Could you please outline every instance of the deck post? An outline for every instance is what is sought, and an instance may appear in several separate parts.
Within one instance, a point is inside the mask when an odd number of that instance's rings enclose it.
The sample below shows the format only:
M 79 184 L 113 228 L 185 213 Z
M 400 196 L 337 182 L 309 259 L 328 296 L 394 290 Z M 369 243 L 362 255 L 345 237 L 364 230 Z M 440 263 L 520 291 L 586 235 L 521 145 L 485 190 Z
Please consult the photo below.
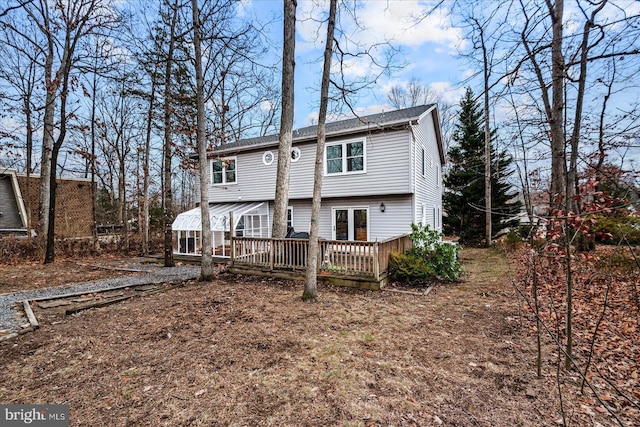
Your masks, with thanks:
M 380 278 L 380 271 L 379 250 L 379 244 L 377 240 L 374 244 L 373 248 L 374 276 L 377 282 Z
M 275 249 L 276 245 L 272 236 L 269 241 L 270 245 L 269 256 L 269 266 L 270 270 L 274 270 L 274 257 Z
M 234 224 L 233 219 L 233 211 L 229 211 L 229 217 L 230 239 L 230 266 L 233 266 L 234 262 L 235 252 L 234 235 L 233 224 Z M 223 251 L 224 249 L 224 233 L 223 236 L 222 243 Z

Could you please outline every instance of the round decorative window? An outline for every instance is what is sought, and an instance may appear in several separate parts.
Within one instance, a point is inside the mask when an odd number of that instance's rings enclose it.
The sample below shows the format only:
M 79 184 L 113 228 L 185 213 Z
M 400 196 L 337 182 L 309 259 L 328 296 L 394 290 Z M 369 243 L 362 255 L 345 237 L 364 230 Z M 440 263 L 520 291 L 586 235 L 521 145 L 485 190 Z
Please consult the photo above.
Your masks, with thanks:
M 298 147 L 294 147 L 291 152 L 291 156 L 292 162 L 294 162 L 298 161 L 301 156 L 301 152 L 299 148 Z
M 270 165 L 273 163 L 274 159 L 274 154 L 270 151 L 266 151 L 263 155 L 263 163 L 266 165 Z

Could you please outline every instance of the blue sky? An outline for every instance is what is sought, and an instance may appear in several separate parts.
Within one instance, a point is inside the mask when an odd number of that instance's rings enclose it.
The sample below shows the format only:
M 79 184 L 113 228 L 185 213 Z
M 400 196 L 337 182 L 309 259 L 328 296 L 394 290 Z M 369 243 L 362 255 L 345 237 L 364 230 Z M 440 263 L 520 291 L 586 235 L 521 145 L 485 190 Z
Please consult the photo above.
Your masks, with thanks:
M 397 61 L 402 61 L 403 68 L 394 71 L 391 76 L 385 75 L 378 79 L 375 88 L 359 94 L 357 104 L 359 113 L 374 113 L 392 109 L 387 100 L 387 92 L 393 85 L 403 85 L 413 78 L 418 78 L 445 101 L 454 104 L 458 102 L 464 90 L 456 85 L 468 75 L 457 55 L 457 49 L 464 46 L 461 31 L 451 27 L 445 10 L 419 21 L 433 6 L 433 2 L 410 0 L 374 0 L 359 3 L 358 18 L 364 29 L 357 29 L 344 13 L 341 23 L 354 42 L 367 47 L 387 40 L 402 52 Z M 309 0 L 299 0 L 297 9 L 295 91 L 295 127 L 307 126 L 317 119 L 318 91 L 322 66 L 321 61 L 326 31 L 324 27 L 320 28 L 318 23 L 327 12 L 329 2 L 317 2 Z M 281 41 L 282 23 L 282 1 L 260 0 L 248 0 L 243 3 L 242 13 L 255 16 L 262 21 L 274 16 L 274 22 L 268 27 L 274 40 Z M 349 73 L 356 78 L 373 75 L 370 64 L 361 62 L 350 64 Z

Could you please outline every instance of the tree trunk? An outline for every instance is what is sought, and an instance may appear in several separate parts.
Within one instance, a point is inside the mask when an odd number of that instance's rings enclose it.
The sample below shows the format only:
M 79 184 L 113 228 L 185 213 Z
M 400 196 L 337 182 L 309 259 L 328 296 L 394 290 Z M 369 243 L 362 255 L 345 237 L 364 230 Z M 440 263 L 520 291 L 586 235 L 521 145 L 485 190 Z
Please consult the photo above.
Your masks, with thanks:
M 567 209 L 566 190 L 567 169 L 566 162 L 566 145 L 563 113 L 565 108 L 564 101 L 564 87 L 565 67 L 563 51 L 563 10 L 564 0 L 556 0 L 554 6 L 549 0 L 547 4 L 552 22 L 552 41 L 551 45 L 552 57 L 552 102 L 549 120 L 551 141 L 551 183 L 550 200 L 552 208 L 561 209 Z
M 127 255 L 129 252 L 129 232 L 128 213 L 126 193 L 125 149 L 124 145 L 125 141 L 123 136 L 120 149 L 122 157 L 121 158 L 119 168 L 119 179 L 120 187 L 119 185 L 120 215 L 123 233 L 122 235 L 124 244 L 124 250 Z
M 213 279 L 215 274 L 212 257 L 212 237 L 209 213 L 208 182 L 207 176 L 208 166 L 207 151 L 206 153 L 207 144 L 205 132 L 205 116 L 204 83 L 201 46 L 199 12 L 197 0 L 192 0 L 192 8 L 194 39 L 196 86 L 197 110 L 197 125 L 196 134 L 198 154 L 199 170 L 200 196 L 201 218 L 202 255 L 200 280 L 209 280 Z
M 31 92 L 25 100 L 24 104 L 26 116 L 26 210 L 27 214 L 25 219 L 25 223 L 27 230 L 27 237 L 28 241 L 31 241 L 31 231 L 32 227 L 31 214 L 31 170 L 33 146 L 33 134 L 32 115 L 30 103 Z
M 278 159 L 272 231 L 272 236 L 276 238 L 284 238 L 287 233 L 287 216 L 292 140 L 294 112 L 294 79 L 295 57 L 295 44 L 296 0 L 284 0 L 284 35 L 282 77 L 282 104 L 280 125 Z
M 483 56 L 484 80 L 484 134 L 485 142 L 484 153 L 485 167 L 484 180 L 485 202 L 485 246 L 490 248 L 492 241 L 492 212 L 491 159 L 491 139 L 489 109 L 489 67 L 487 49 L 484 38 L 484 29 L 480 26 L 480 33 Z
M 172 182 L 171 176 L 172 170 L 172 144 L 171 121 L 171 83 L 173 59 L 173 54 L 175 43 L 175 30 L 177 18 L 178 6 L 176 1 L 172 7 L 173 14 L 171 21 L 169 44 L 165 67 L 164 109 L 164 134 L 165 138 L 164 145 L 164 186 L 163 197 L 164 201 L 163 205 L 164 235 L 164 267 L 175 267 L 173 255 L 173 237 L 172 233 L 173 211 Z
M 46 240 L 45 258 L 44 263 L 53 263 L 55 260 L 55 212 L 56 190 L 57 185 L 56 180 L 57 160 L 59 152 L 66 136 L 66 126 L 67 120 L 66 111 L 70 72 L 75 48 L 76 39 L 72 40 L 68 31 L 65 40 L 63 54 L 59 70 L 56 74 L 56 82 L 62 82 L 62 89 L 60 95 L 60 132 L 55 142 L 52 146 L 49 173 L 49 201 Z M 46 178 L 41 177 L 41 181 Z
M 149 196 L 150 176 L 149 170 L 152 120 L 156 85 L 154 76 L 152 76 L 151 87 L 151 93 L 149 103 L 149 108 L 147 116 L 147 124 L 144 151 L 143 164 L 143 184 L 142 199 L 143 211 L 141 228 L 142 226 L 142 249 L 143 255 L 149 255 L 149 248 L 150 230 L 149 232 L 150 220 L 149 214 L 150 206 Z
M 47 241 L 50 199 L 50 179 L 52 164 L 53 133 L 54 127 L 55 104 L 59 81 L 57 77 L 52 78 L 54 54 L 54 42 L 51 37 L 49 30 L 49 22 L 47 21 L 44 26 L 46 30 L 48 41 L 47 52 L 44 71 L 46 92 L 43 122 L 43 135 L 41 155 L 39 194 L 40 202 L 38 219 L 39 221 L 39 239 L 42 243 Z
M 90 165 L 91 180 L 92 214 L 92 236 L 94 249 L 98 254 L 100 251 L 100 245 L 97 233 L 97 221 L 96 217 L 97 207 L 97 197 L 96 192 L 97 188 L 96 179 L 96 169 L 95 165 L 96 159 L 96 125 L 95 121 L 96 115 L 97 76 L 97 63 L 94 69 L 92 84 L 92 94 L 91 117 L 91 142 Z
M 576 104 L 573 128 L 570 140 L 570 157 L 567 181 L 567 209 L 576 212 L 580 212 L 580 207 L 578 201 L 574 196 L 578 195 L 578 186 L 577 165 L 579 150 L 579 142 L 581 131 L 581 123 L 586 85 L 588 56 L 589 50 L 589 39 L 590 33 L 595 17 L 606 5 L 606 1 L 600 4 L 592 13 L 590 18 L 585 23 L 583 29 L 583 36 L 580 48 L 581 53 L 579 65 L 580 69 L 578 80 L 578 90 L 576 96 Z
M 55 262 L 55 215 L 56 193 L 57 183 L 56 179 L 57 161 L 58 155 L 64 141 L 66 134 L 66 124 L 67 120 L 66 111 L 66 106 L 68 91 L 68 84 L 70 69 L 70 63 L 67 62 L 70 58 L 70 47 L 65 44 L 65 55 L 63 55 L 63 62 L 61 67 L 63 78 L 62 89 L 60 99 L 60 132 L 57 139 L 53 145 L 51 156 L 51 164 L 49 180 L 49 197 L 50 203 L 48 213 L 48 222 L 47 220 L 48 229 L 47 233 L 45 257 L 44 264 Z
M 324 62 L 321 87 L 321 96 L 317 130 L 317 144 L 314 174 L 314 181 L 312 207 L 310 226 L 309 251 L 308 255 L 305 285 L 302 298 L 305 300 L 313 300 L 317 298 L 317 278 L 319 246 L 319 226 L 321 203 L 321 195 L 323 172 L 324 151 L 326 138 L 325 129 L 326 119 L 328 104 L 328 95 L 333 47 L 336 14 L 337 0 L 331 0 L 328 20 L 326 44 L 324 54 Z

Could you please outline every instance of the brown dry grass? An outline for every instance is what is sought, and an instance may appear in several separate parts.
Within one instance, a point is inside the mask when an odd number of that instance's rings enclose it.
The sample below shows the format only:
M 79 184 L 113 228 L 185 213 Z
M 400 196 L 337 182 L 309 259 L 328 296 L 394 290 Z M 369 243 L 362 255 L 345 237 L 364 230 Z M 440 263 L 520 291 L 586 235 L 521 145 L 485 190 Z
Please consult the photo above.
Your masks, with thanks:
M 384 292 L 365 292 L 321 287 L 319 302 L 302 303 L 300 283 L 228 275 L 207 284 L 194 283 L 172 291 L 84 312 L 78 316 L 41 318 L 42 329 L 0 344 L 0 403 L 69 403 L 72 425 L 212 426 L 225 425 L 307 426 L 434 425 L 527 426 L 554 425 L 559 416 L 552 371 L 539 381 L 534 375 L 534 340 L 520 324 L 517 299 L 509 283 L 509 268 L 504 258 L 493 251 L 464 249 L 461 257 L 469 277 L 460 284 L 439 285 L 426 297 Z M 572 422 L 582 425 L 592 419 L 576 410 Z M 608 420 L 597 414 L 600 423 L 607 425 Z

